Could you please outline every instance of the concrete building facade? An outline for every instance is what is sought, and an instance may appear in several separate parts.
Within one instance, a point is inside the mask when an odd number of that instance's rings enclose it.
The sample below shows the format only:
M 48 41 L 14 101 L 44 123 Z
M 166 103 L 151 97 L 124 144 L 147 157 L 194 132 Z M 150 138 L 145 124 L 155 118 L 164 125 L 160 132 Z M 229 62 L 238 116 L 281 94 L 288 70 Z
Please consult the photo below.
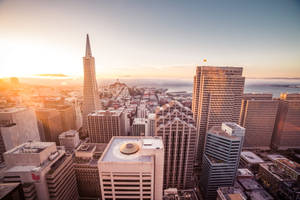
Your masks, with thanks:
M 30 108 L 19 107 L 15 107 L 13 108 L 1 109 L 0 112 L 0 124 L 2 124 L 4 128 L 5 126 L 10 125 L 7 127 L 2 129 L 2 134 L 7 131 L 10 132 L 14 131 L 14 137 L 10 148 L 14 147 L 30 140 L 35 141 L 40 141 L 39 131 L 38 128 L 36 116 L 33 110 L 29 109 Z M 16 124 L 12 126 L 11 127 L 12 124 Z
M 49 200 L 52 199 L 78 199 L 78 195 L 75 174 L 73 167 L 72 157 L 65 154 L 64 150 L 60 149 L 52 142 L 28 142 L 14 148 L 4 153 L 4 157 L 7 168 L 4 173 L 3 178 L 3 182 L 20 182 L 23 188 L 24 194 L 26 200 L 33 199 Z
M 241 126 L 246 128 L 245 139 L 243 148 L 250 149 L 266 149 L 266 150 L 270 149 L 271 145 L 272 136 L 274 128 L 279 102 L 278 100 L 272 100 L 272 94 L 244 94 L 243 97 L 239 123 Z
M 125 122 L 123 114 L 123 109 L 120 109 L 116 110 L 99 110 L 89 114 L 88 117 L 88 129 L 90 141 L 92 143 L 108 143 L 113 136 L 124 136 L 125 134 Z
M 162 140 L 160 137 L 130 137 L 113 137 L 107 146 L 98 163 L 102 197 L 103 200 L 131 199 L 132 200 L 151 200 L 162 199 L 163 195 L 163 178 L 164 156 L 164 148 Z
M 196 70 L 196 74 L 194 77 L 194 89 L 193 94 L 192 109 L 196 123 L 199 137 L 198 142 L 198 153 L 197 160 L 199 159 L 200 166 L 204 147 L 206 134 L 209 129 L 214 126 L 220 126 L 222 122 L 234 122 L 238 124 L 240 112 L 245 79 L 242 75 L 243 68 L 237 67 L 219 67 L 199 66 Z
M 98 165 L 98 161 L 106 147 L 107 144 L 103 143 L 83 143 L 76 149 L 74 159 L 74 168 L 76 176 L 79 196 L 84 199 L 101 199 L 101 191 L 99 174 Z
M 149 136 L 148 120 L 145 118 L 134 118 L 134 120 L 132 126 L 131 135 L 134 136 Z
M 73 130 L 69 130 L 69 131 L 64 132 L 59 135 L 59 144 L 62 146 L 64 146 L 66 151 L 68 152 L 72 152 L 79 146 L 80 142 L 79 135 L 78 131 Z
M 164 182 L 164 188 L 173 188 L 184 189 L 193 187 L 193 170 L 195 158 L 195 153 L 197 138 L 195 123 L 192 112 L 189 108 L 185 107 L 177 101 L 173 101 L 161 107 L 158 107 L 156 111 L 155 132 L 155 136 L 161 136 L 163 139 L 165 150 Z
M 272 148 L 278 149 L 282 149 L 282 150 L 290 148 L 300 148 L 300 111 L 300 93 L 292 94 L 282 93 L 280 99 L 279 106 L 276 120 L 274 130 L 272 141 Z
M 56 109 L 48 108 L 38 108 L 40 109 L 36 109 L 36 113 L 38 122 L 41 139 L 41 141 L 48 142 L 56 142 L 56 144 L 59 144 L 58 136 L 63 132 L 62 123 L 60 114 Z
M 212 200 L 216 199 L 217 194 L 216 190 L 220 187 L 229 186 L 233 186 L 236 175 L 241 153 L 245 131 L 246 130 L 235 123 L 222 123 L 222 126 L 215 126 L 210 129 L 207 134 L 206 139 L 205 152 L 203 158 L 202 169 L 200 179 L 200 186 L 204 194 L 204 198 L 208 200 Z

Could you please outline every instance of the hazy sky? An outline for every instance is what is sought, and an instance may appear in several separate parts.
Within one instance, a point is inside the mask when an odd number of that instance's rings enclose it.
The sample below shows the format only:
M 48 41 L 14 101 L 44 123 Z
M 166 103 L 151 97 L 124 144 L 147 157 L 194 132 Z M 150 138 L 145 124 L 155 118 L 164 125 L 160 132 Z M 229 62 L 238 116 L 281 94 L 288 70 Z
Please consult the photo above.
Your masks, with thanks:
M 300 1 L 286 0 L 239 0 L 235 1 L 225 0 L 198 1 L 186 0 L 163 0 L 159 1 L 141 0 L 116 0 L 98 1 L 91 0 L 71 1 L 53 0 L 46 1 L 38 0 L 0 0 L 0 62 L 1 76 L 27 76 L 44 73 L 60 73 L 75 76 L 83 76 L 82 60 L 85 50 L 85 34 L 89 32 L 91 41 L 92 51 L 95 58 L 97 75 L 101 77 L 119 78 L 126 77 L 163 77 L 192 78 L 196 65 L 201 65 L 204 58 L 208 60 L 207 65 L 243 66 L 245 77 L 300 77 Z

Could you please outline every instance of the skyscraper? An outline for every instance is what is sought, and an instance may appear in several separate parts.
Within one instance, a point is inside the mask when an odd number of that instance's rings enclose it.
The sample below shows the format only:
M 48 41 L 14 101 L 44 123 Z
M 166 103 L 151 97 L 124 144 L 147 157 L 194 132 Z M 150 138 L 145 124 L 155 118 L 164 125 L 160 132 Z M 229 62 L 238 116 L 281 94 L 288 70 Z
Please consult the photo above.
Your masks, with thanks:
M 277 116 L 272 140 L 272 147 L 277 149 L 300 148 L 300 97 L 300 93 L 296 93 L 292 94 L 283 93 L 281 94 Z
M 245 129 L 237 124 L 228 122 L 226 123 L 222 123 L 222 126 L 215 126 L 210 129 L 207 134 L 206 138 L 205 151 L 203 156 L 202 169 L 200 180 L 200 186 L 204 193 L 204 199 L 210 199 L 215 200 L 217 195 L 217 189 L 220 187 L 229 186 L 233 186 L 236 175 L 237 169 L 239 164 L 240 156 L 243 144 Z
M 83 117 L 82 115 L 83 123 L 83 130 L 86 131 L 87 129 L 87 115 L 93 111 L 101 109 L 100 101 L 98 93 L 98 89 L 96 77 L 95 66 L 95 60 L 92 54 L 90 44 L 89 37 L 87 34 L 86 43 L 86 53 L 84 58 L 83 56 L 84 72 L 84 76 L 83 101 Z
M 244 148 L 253 149 L 257 148 L 262 149 L 270 149 L 272 136 L 278 107 L 279 101 L 272 99 L 272 94 L 248 94 L 243 94 L 242 106 L 240 116 L 240 121 L 239 123 L 241 126 L 246 128 L 245 139 L 244 144 Z M 259 140 L 256 138 L 260 138 Z
M 36 114 L 38 122 L 41 140 L 41 141 L 46 142 L 56 142 L 57 146 L 59 143 L 58 136 L 63 132 L 62 123 L 61 117 L 59 112 L 55 109 L 47 108 L 38 108 L 40 109 L 36 109 Z
M 196 143 L 197 139 L 195 123 L 193 117 L 193 113 L 189 108 L 185 107 L 180 103 L 176 101 L 172 101 L 168 104 L 165 105 L 156 109 L 156 118 L 155 125 L 156 123 L 155 134 L 157 136 L 161 136 L 163 139 L 165 149 L 164 180 L 164 188 L 173 188 L 184 189 L 193 187 L 193 172 L 195 153 Z
M 140 137 L 126 136 L 122 137 L 113 137 L 107 146 L 100 159 L 98 162 L 98 167 L 99 171 L 102 197 L 103 200 L 116 200 L 120 199 L 143 200 L 158 200 L 162 199 L 163 193 L 163 179 L 164 157 L 164 148 L 162 140 L 160 137 Z
M 245 79 L 242 75 L 243 68 L 239 67 L 215 67 L 199 66 L 196 70 L 196 74 L 194 78 L 193 104 L 192 105 L 193 114 L 197 124 L 197 129 L 199 137 L 198 142 L 198 151 L 197 160 L 199 159 L 201 163 L 206 133 L 212 126 L 220 126 L 222 122 L 233 122 L 238 123 L 239 119 L 240 111 Z

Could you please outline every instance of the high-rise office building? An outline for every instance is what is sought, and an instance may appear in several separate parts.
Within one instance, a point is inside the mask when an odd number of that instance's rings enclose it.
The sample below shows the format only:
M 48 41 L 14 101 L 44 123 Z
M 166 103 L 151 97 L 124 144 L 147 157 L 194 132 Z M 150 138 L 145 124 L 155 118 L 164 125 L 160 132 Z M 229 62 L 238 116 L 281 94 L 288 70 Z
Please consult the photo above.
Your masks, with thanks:
M 164 188 L 173 188 L 184 189 L 193 187 L 193 170 L 195 157 L 195 153 L 197 138 L 195 123 L 192 112 L 189 108 L 185 107 L 177 101 L 171 101 L 170 103 L 156 109 L 156 121 L 155 136 L 161 136 L 163 139 L 165 151 L 164 174 Z
M 134 122 L 133 120 L 131 135 L 134 136 L 149 136 L 148 129 L 149 131 L 148 124 L 148 120 L 145 118 L 134 118 Z
M 209 129 L 214 126 L 220 126 L 222 122 L 234 122 L 238 124 L 240 112 L 245 79 L 242 75 L 243 68 L 239 67 L 217 67 L 199 66 L 196 70 L 196 74 L 194 77 L 194 87 L 193 96 L 192 109 L 197 126 L 199 138 L 198 141 L 198 152 L 197 159 L 201 162 L 206 134 Z
M 272 99 L 272 94 L 248 94 L 243 94 L 242 106 L 240 116 L 239 124 L 246 129 L 244 144 L 243 148 L 252 149 L 257 149 L 255 148 L 264 149 L 270 149 L 272 136 L 276 118 L 279 101 Z
M 222 126 L 215 126 L 210 129 L 207 134 L 206 138 L 205 151 L 203 155 L 202 169 L 200 179 L 200 185 L 202 190 L 204 194 L 204 198 L 210 200 L 210 199 L 215 200 L 217 195 L 217 189 L 220 187 L 229 186 L 233 186 L 236 175 L 241 153 L 245 131 L 246 130 L 235 123 L 222 123 Z
M 282 93 L 280 99 L 279 106 L 276 120 L 274 130 L 272 141 L 272 147 L 277 149 L 300 148 L 300 112 L 300 93 L 296 93 L 292 94 Z
M 121 199 L 142 200 L 154 200 L 162 199 L 163 195 L 163 179 L 164 157 L 164 148 L 162 140 L 160 137 L 140 137 L 126 136 L 124 137 L 113 137 L 107 146 L 98 163 L 100 177 L 101 191 L 103 200 L 110 200 L 108 199 L 117 200 Z
M 80 198 L 87 199 L 101 199 L 101 192 L 99 174 L 98 166 L 98 162 L 107 144 L 105 143 L 83 143 L 76 149 L 74 159 L 74 167 L 77 181 L 78 191 Z
M 78 196 L 75 173 L 73 167 L 72 155 L 66 155 L 64 150 L 58 148 L 54 142 L 29 142 L 18 146 L 4 153 L 4 157 L 7 168 L 4 172 L 3 177 L 3 182 L 20 182 L 22 185 L 25 199 L 41 199 L 45 200 L 56 199 L 78 199 Z
M 149 136 L 154 136 L 155 134 L 155 120 L 156 116 L 155 113 L 152 113 L 148 115 L 148 132 Z
M 6 125 L 10 124 L 15 124 L 14 130 L 15 134 L 17 132 L 14 139 L 13 147 L 14 147 L 30 140 L 35 141 L 40 141 L 39 131 L 38 128 L 36 116 L 33 110 L 29 109 L 30 108 L 18 107 L 14 107 L 12 108 L 1 109 L 0 112 L 0 124 Z
M 50 108 L 38 108 L 40 109 L 36 109 L 36 113 L 38 122 L 41 140 L 41 141 L 48 142 L 56 142 L 56 144 L 59 144 L 58 136 L 63 132 L 62 123 L 60 114 L 56 109 Z
M 56 109 L 60 114 L 62 127 L 62 130 L 65 131 L 71 130 L 76 128 L 76 118 L 74 110 L 72 106 L 70 105 L 59 105 L 61 106 L 57 106 Z
M 125 126 L 125 122 L 123 114 L 123 109 L 119 109 L 117 110 L 100 110 L 93 112 L 88 115 L 88 129 L 90 141 L 92 143 L 108 143 L 113 136 L 123 136 L 125 135 L 125 131 L 124 126 Z
M 59 143 L 60 145 L 65 147 L 66 152 L 72 152 L 79 146 L 80 142 L 79 135 L 78 131 L 74 130 L 70 130 L 65 132 L 64 132 L 59 135 Z
M 87 34 L 86 43 L 86 53 L 84 58 L 83 56 L 84 72 L 84 76 L 83 101 L 83 112 L 82 116 L 83 122 L 83 131 L 87 130 L 87 118 L 88 114 L 97 110 L 101 109 L 100 99 L 99 99 L 97 82 L 96 78 L 95 65 L 95 60 L 92 54 L 90 44 L 89 37 Z

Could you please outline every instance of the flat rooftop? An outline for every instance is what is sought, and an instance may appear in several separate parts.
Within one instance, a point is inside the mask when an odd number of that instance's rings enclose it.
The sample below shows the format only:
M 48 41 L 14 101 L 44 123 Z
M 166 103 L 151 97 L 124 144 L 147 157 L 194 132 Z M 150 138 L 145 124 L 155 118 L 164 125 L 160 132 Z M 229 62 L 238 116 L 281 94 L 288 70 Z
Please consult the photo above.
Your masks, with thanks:
M 121 137 L 123 136 L 118 136 L 112 138 L 100 160 L 100 161 L 105 162 L 151 162 L 151 159 L 152 155 L 142 155 L 141 152 L 144 148 L 144 150 L 149 149 L 161 149 L 163 148 L 163 144 L 161 138 L 157 137 L 137 137 L 127 136 Z M 126 145 L 129 144 L 131 145 Z
M 280 163 L 290 168 L 291 169 L 292 169 L 296 172 L 298 173 L 296 174 L 300 174 L 300 164 L 296 162 L 290 160 L 286 158 L 280 158 L 276 160 L 276 162 Z
M 14 154 L 35 153 L 39 153 L 45 149 L 56 144 L 53 142 L 41 142 L 33 141 L 35 142 L 31 142 L 23 143 L 23 144 L 16 147 L 6 152 L 6 154 Z
M 249 191 L 256 190 L 263 190 L 263 187 L 257 182 L 253 179 L 249 178 L 245 179 L 239 179 L 238 181 L 242 186 L 245 190 Z
M 239 168 L 237 171 L 237 176 L 254 176 L 254 175 L 249 169 L 245 168 Z
M 124 109 L 118 109 L 114 110 L 98 110 L 89 114 L 88 116 L 120 116 L 122 114 L 123 110 Z
M 59 138 L 72 138 L 76 136 L 76 134 L 79 134 L 78 131 L 74 130 L 69 130 L 65 132 L 64 132 L 59 135 Z
M 148 122 L 146 118 L 134 118 L 133 124 L 147 124 L 147 122 Z
M 260 163 L 264 162 L 264 160 L 252 152 L 250 151 L 242 151 L 241 153 L 241 157 L 249 163 L 253 164 Z
M 272 161 L 274 161 L 281 158 L 285 158 L 285 157 L 279 154 L 271 154 L 267 155 L 267 158 L 271 160 Z
M 14 113 L 26 110 L 26 108 L 22 107 L 10 107 L 12 108 L 8 108 L 0 109 L 0 114 L 10 113 Z
M 208 133 L 213 134 L 224 137 L 229 139 L 236 140 L 240 140 L 240 137 L 234 136 L 227 133 L 226 131 L 222 130 L 222 128 L 218 126 L 213 126 L 208 132 Z

